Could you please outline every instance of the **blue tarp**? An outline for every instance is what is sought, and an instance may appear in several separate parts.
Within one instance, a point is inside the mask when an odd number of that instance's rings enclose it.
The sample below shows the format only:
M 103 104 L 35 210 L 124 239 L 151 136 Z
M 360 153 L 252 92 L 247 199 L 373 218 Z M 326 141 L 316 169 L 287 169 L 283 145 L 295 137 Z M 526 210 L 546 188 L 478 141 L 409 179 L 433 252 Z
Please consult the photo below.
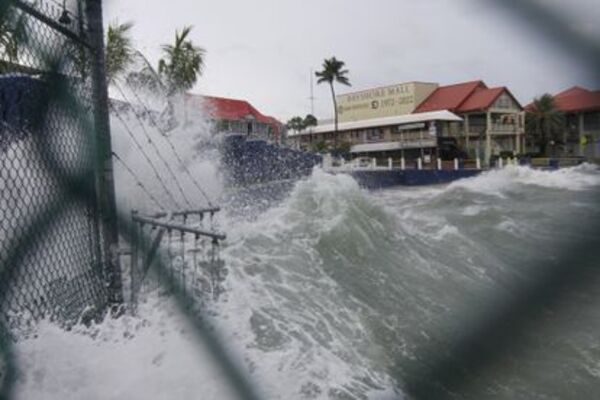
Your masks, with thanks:
M 283 180 L 300 178 L 310 174 L 314 166 L 320 164 L 322 160 L 321 156 L 310 153 L 284 148 L 268 143 L 263 140 L 247 139 L 245 135 L 232 134 L 225 136 L 223 147 L 223 160 L 226 170 L 228 180 L 231 185 L 240 186 Z

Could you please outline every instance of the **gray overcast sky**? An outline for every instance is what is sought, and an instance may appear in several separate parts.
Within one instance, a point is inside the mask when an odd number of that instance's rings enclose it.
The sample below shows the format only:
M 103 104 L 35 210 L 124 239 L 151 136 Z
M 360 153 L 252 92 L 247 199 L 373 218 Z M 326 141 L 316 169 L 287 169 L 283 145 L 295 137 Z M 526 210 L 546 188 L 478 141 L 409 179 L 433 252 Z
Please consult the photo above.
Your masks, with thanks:
M 185 25 L 193 25 L 192 39 L 207 50 L 205 73 L 192 92 L 246 99 L 262 111 L 284 121 L 294 115 L 303 115 L 310 112 L 309 92 L 310 68 L 318 69 L 323 59 L 333 55 L 345 61 L 349 69 L 352 88 L 338 88 L 342 92 L 414 80 L 438 82 L 448 84 L 466 80 L 483 79 L 490 86 L 508 86 L 523 104 L 545 91 L 556 92 L 574 84 L 596 86 L 590 73 L 578 62 L 567 56 L 504 8 L 493 7 L 488 0 L 367 0 L 363 1 L 333 0 L 230 0 L 208 1 L 176 0 L 164 1 L 142 0 L 109 0 L 104 3 L 105 23 L 133 21 L 135 44 L 155 65 L 160 55 L 160 45 L 173 40 L 175 30 Z M 600 19 L 600 0 L 538 0 L 571 19 L 571 27 L 590 36 L 600 36 L 597 26 Z M 318 118 L 330 118 L 332 113 L 330 94 L 326 86 L 315 86 L 315 113 Z

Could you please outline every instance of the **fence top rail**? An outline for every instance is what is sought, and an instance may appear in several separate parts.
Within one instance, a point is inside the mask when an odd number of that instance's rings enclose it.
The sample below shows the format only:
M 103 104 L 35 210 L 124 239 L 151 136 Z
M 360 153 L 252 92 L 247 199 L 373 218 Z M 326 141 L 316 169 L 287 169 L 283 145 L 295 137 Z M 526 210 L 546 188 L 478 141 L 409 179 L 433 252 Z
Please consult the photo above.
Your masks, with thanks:
M 207 208 L 203 208 L 192 210 L 184 210 L 169 212 L 164 211 L 162 212 L 158 212 L 151 214 L 146 217 L 150 218 L 162 218 L 170 215 L 173 216 L 201 215 L 207 213 L 215 213 L 220 211 L 220 207 L 209 207 Z
M 209 237 L 215 240 L 222 240 L 226 239 L 226 235 L 221 233 L 212 232 L 183 225 L 174 223 L 160 221 L 153 218 L 139 216 L 134 214 L 132 217 L 133 221 L 141 223 L 165 228 L 168 230 L 173 230 Z
M 40 21 L 70 39 L 88 48 L 88 49 L 92 49 L 92 46 L 84 39 L 79 35 L 72 31 L 46 15 L 36 9 L 32 6 L 19 0 L 8 0 L 9 4 L 10 4 L 28 14 L 34 18 Z

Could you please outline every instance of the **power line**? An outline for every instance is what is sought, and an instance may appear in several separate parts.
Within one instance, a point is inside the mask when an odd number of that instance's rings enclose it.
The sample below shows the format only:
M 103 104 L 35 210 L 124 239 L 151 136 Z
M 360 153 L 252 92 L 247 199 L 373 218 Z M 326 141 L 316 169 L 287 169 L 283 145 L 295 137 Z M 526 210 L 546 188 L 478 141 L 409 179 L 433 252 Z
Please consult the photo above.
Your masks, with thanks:
M 138 149 L 150 166 L 159 182 L 167 194 L 173 202 L 177 208 L 182 208 L 177 201 L 173 196 L 171 192 L 163 180 L 160 176 L 155 166 L 149 157 L 145 152 L 133 133 L 127 124 L 113 105 L 111 108 L 127 132 L 134 142 Z
M 214 206 L 210 198 L 203 189 L 199 183 L 190 172 L 183 160 L 180 156 L 172 142 L 169 137 L 158 125 L 154 119 L 152 112 L 146 104 L 142 100 L 134 89 L 130 87 L 132 93 L 136 99 L 142 106 L 146 111 L 150 119 L 151 123 L 164 138 L 169 145 L 174 154 L 181 165 L 184 171 L 189 178 L 205 199 L 210 207 Z
M 141 181 L 139 177 L 135 173 L 113 150 L 112 152 L 112 156 L 121 163 L 121 164 L 128 172 L 133 178 L 136 183 L 149 198 L 162 210 L 166 211 L 166 208 L 158 201 Z
M 205 199 L 209 206 L 213 207 L 214 205 L 210 199 L 197 180 L 192 175 L 177 151 L 175 147 L 167 134 L 160 128 L 155 120 L 153 115 L 149 108 L 142 100 L 134 89 L 130 88 L 133 94 L 136 99 L 144 108 L 147 112 L 149 116 L 151 122 L 154 127 L 159 131 L 169 145 L 171 149 L 187 175 Z
M 183 189 L 177 178 L 177 176 L 172 169 L 169 164 L 162 155 L 160 151 L 150 136 L 143 122 L 132 105 L 132 111 L 144 133 L 144 134 L 154 150 L 157 156 L 163 163 L 173 178 L 174 182 L 186 203 L 189 207 L 193 207 L 192 206 Z M 127 98 L 125 94 L 118 84 L 115 83 L 115 86 L 122 96 L 125 101 L 131 105 L 131 102 Z

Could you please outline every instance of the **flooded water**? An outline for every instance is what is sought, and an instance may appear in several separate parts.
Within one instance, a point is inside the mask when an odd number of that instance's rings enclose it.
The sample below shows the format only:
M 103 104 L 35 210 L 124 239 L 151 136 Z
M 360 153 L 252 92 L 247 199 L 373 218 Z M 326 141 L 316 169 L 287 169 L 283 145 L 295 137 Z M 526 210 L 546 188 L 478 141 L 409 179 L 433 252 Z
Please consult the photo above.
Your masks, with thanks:
M 556 264 L 567 247 L 591 239 L 585 228 L 600 221 L 600 172 L 595 166 L 585 165 L 556 171 L 541 171 L 512 166 L 442 186 L 399 188 L 370 192 L 360 189 L 353 179 L 344 175 L 333 176 L 316 169 L 310 177 L 295 184 L 287 196 L 266 208 L 263 203 L 251 217 L 242 218 L 238 203 L 232 200 L 218 223 L 229 234 L 221 252 L 229 273 L 224 283 L 226 291 L 212 306 L 208 322 L 214 326 L 239 366 L 265 399 L 382 399 L 406 397 L 405 379 L 431 360 L 428 350 L 450 348 L 453 339 L 474 328 L 472 317 L 486 312 L 486 307 L 511 299 L 519 286 Z M 21 341 L 16 348 L 21 370 L 16 390 L 17 398 L 164 399 L 179 398 L 234 399 L 228 384 L 171 300 L 158 290 L 148 293 L 137 317 L 128 316 L 93 327 L 64 332 L 42 323 L 38 337 Z M 508 349 L 494 366 L 484 371 L 469 371 L 470 386 L 455 390 L 444 388 L 449 398 L 538 399 L 594 398 L 600 391 L 600 289 L 594 292 L 578 293 L 556 307 L 549 307 L 518 337 L 523 345 Z M 588 256 L 597 259 L 598 251 Z

